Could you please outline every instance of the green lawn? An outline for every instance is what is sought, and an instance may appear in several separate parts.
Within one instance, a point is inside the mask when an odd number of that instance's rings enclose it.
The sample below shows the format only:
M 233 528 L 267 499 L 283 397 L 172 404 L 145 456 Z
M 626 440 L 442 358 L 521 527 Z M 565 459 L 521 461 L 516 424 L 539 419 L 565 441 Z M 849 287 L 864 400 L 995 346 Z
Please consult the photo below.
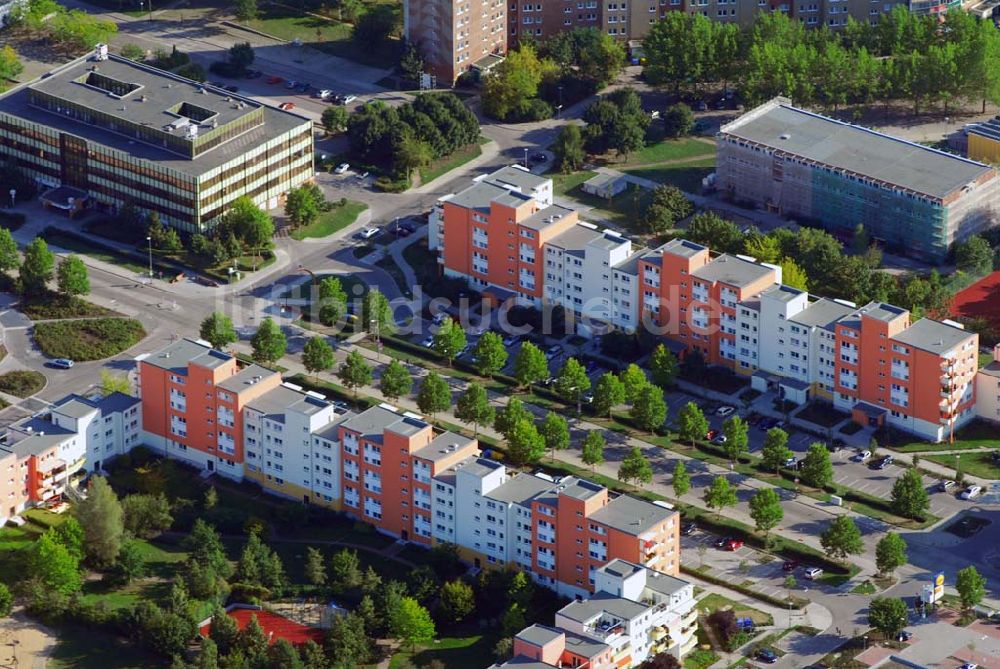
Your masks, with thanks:
M 623 164 L 629 166 L 639 166 L 704 156 L 713 156 L 717 150 L 714 145 L 691 138 L 682 138 L 680 139 L 666 139 L 646 146 L 638 152 L 630 155 L 627 161 Z
M 470 145 L 432 162 L 428 165 L 420 169 L 421 184 L 426 184 L 448 172 L 461 166 L 468 162 L 477 158 L 482 154 L 482 144 L 489 141 L 481 139 L 479 143 Z
M 610 201 L 584 192 L 579 184 L 568 190 L 565 194 L 584 205 L 592 207 L 591 212 L 585 212 L 584 217 L 598 217 L 603 218 L 616 225 L 630 229 L 634 227 L 635 222 L 648 206 L 652 199 L 652 192 L 637 185 L 631 185 L 623 192 L 613 197 Z
M 923 456 L 923 459 L 947 466 L 955 469 L 959 466 L 962 473 L 991 480 L 1000 479 L 1000 468 L 992 461 L 992 452 L 978 452 L 959 455 L 943 455 Z
M 959 450 L 997 447 L 1000 442 L 996 429 L 985 421 L 976 419 L 961 429 L 956 430 L 954 443 L 949 443 L 947 439 L 940 443 L 934 443 L 923 441 L 912 441 L 912 436 L 901 432 L 897 433 L 901 440 L 883 443 L 879 440 L 882 446 L 905 453 L 928 451 L 940 451 L 945 452 Z
M 672 184 L 684 191 L 695 193 L 700 192 L 702 179 L 715 169 L 715 157 L 672 165 L 646 167 L 626 168 L 623 172 L 665 184 Z
M 709 593 L 703 597 L 698 601 L 697 606 L 700 611 L 708 610 L 710 613 L 728 607 L 739 617 L 748 617 L 752 619 L 756 625 L 773 625 L 773 620 L 772 616 L 757 609 L 747 605 L 736 602 L 720 594 L 714 593 Z
M 567 195 L 569 191 L 576 189 L 583 183 L 593 177 L 596 176 L 597 172 L 591 171 L 581 171 L 568 174 L 556 173 L 551 173 L 547 174 L 553 179 L 553 189 L 554 195 L 559 196 Z
M 296 240 L 301 240 L 307 238 L 320 238 L 328 236 L 354 223 L 360 214 L 368 208 L 365 203 L 349 200 L 343 207 L 338 206 L 328 212 L 323 212 L 315 222 L 309 225 L 294 229 L 291 233 L 291 237 Z
M 290 9 L 268 5 L 262 8 L 259 18 L 246 23 L 247 26 L 278 38 L 290 41 L 298 40 L 324 52 L 374 67 L 389 68 L 396 64 L 402 48 L 401 42 L 397 39 L 391 39 L 383 44 L 368 44 L 360 45 L 351 38 L 353 26 L 345 22 L 297 14 Z
M 397 669 L 410 666 L 426 666 L 434 660 L 441 661 L 446 669 L 464 669 L 481 666 L 492 657 L 492 647 L 490 641 L 495 642 L 495 637 L 472 634 L 464 637 L 446 637 L 435 640 L 432 644 L 419 647 L 416 653 L 399 652 L 394 655 L 389 665 L 390 669 Z
M 112 249 L 88 242 L 75 236 L 64 234 L 56 230 L 45 230 L 42 235 L 46 241 L 68 251 L 87 256 L 96 260 L 119 266 L 129 271 L 139 274 L 148 273 L 148 264 L 144 264 Z
M 151 667 L 166 667 L 169 663 L 162 658 L 150 653 L 146 653 L 125 639 L 104 633 L 89 627 L 66 626 L 58 628 L 58 643 L 44 665 L 49 669 L 147 669 Z

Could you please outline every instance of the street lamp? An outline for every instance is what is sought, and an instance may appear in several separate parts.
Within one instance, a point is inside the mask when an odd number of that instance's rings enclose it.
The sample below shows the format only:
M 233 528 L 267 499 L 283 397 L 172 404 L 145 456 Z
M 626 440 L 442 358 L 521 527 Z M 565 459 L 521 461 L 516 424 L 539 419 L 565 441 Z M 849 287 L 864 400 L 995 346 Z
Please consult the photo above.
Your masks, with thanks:
M 147 236 L 148 250 L 149 269 L 149 273 L 150 281 L 152 281 L 153 277 L 152 253 L 151 244 L 151 236 Z
M 380 362 L 381 343 L 379 335 L 379 323 L 378 319 L 374 317 L 370 319 L 370 330 L 375 338 L 376 344 L 377 355 L 376 359 Z
M 525 169 L 529 169 L 528 160 L 528 156 L 529 150 L 526 146 L 524 149 L 524 165 Z
M 564 86 L 560 85 L 556 88 L 558 89 L 559 99 L 558 111 L 561 112 L 563 107 L 563 99 L 562 95 L 563 87 Z

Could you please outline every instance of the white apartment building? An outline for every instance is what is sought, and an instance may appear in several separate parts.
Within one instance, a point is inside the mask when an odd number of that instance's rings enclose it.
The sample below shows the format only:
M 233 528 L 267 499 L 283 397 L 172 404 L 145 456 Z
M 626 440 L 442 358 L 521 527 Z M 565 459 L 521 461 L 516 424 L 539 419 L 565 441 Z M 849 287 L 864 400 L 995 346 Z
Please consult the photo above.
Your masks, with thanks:
M 994 360 L 989 364 L 979 369 L 976 378 L 976 416 L 995 422 L 1000 422 L 1000 343 L 993 350 Z
M 619 559 L 615 559 L 595 571 L 595 592 L 587 599 L 571 602 L 555 615 L 555 627 L 611 646 L 613 663 L 621 667 L 636 667 L 652 655 L 667 652 L 679 659 L 696 645 L 697 613 L 692 583 Z
M 141 406 L 138 399 L 121 393 L 114 393 L 103 398 L 91 399 L 76 395 L 67 396 L 51 407 L 50 419 L 55 426 L 64 430 L 84 436 L 85 447 L 83 468 L 89 471 L 100 471 L 104 462 L 130 450 L 140 442 L 141 428 Z
M 317 393 L 303 392 L 301 387 L 288 383 L 282 385 L 249 402 L 243 410 L 243 427 L 246 476 L 257 480 L 280 495 L 307 502 L 321 500 L 329 504 L 341 498 L 339 445 L 335 428 L 347 414 L 336 414 L 333 405 Z

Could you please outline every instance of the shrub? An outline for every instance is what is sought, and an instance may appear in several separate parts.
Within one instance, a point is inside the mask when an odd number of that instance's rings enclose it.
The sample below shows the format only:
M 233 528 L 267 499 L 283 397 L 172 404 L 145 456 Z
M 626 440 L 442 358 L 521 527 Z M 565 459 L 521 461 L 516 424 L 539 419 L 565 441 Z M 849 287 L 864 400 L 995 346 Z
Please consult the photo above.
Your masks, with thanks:
M 138 320 L 119 318 L 100 318 L 66 321 L 60 321 L 37 323 L 34 327 L 35 340 L 43 354 L 51 358 L 67 358 L 77 361 L 88 361 L 101 359 L 116 355 L 138 343 L 147 334 Z
M 44 375 L 36 371 L 17 370 L 0 375 L 0 391 L 22 398 L 32 395 L 40 391 L 45 385 L 46 380 Z

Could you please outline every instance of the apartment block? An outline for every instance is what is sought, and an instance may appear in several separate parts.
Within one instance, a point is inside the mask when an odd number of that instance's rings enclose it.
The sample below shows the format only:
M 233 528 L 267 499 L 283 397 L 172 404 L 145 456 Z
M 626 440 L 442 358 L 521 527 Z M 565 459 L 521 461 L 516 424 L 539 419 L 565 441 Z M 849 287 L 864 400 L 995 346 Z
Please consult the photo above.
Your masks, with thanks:
M 18 421 L 8 426 L 0 445 L 0 525 L 27 508 L 59 500 L 66 492 L 71 478 L 87 471 L 99 471 L 102 462 L 129 450 L 138 443 L 140 432 L 140 405 L 138 399 L 117 393 L 93 400 L 72 394 L 54 404 L 47 413 Z
M 403 4 L 403 33 L 407 41 L 419 45 L 429 70 L 437 77 L 439 85 L 452 85 L 462 73 L 472 70 L 488 71 L 507 52 L 506 13 L 505 0 L 406 0 Z
M 493 665 L 493 669 L 559 667 L 586 667 L 595 669 L 636 667 L 652 656 L 667 652 L 679 659 L 696 646 L 697 612 L 693 584 L 625 560 L 615 559 L 596 570 L 594 594 L 570 603 L 556 613 L 554 627 L 534 625 L 523 630 L 514 639 L 514 659 L 502 664 Z
M 850 235 L 858 224 L 863 224 L 873 238 L 892 249 L 936 262 L 944 259 L 952 245 L 992 225 L 1000 195 L 1000 180 L 994 167 L 793 107 L 788 99 L 779 96 L 721 127 L 717 143 L 717 187 L 734 200 L 753 203 L 784 215 L 818 221 L 837 235 Z
M 87 206 L 112 213 L 128 201 L 144 211 L 158 213 L 162 222 L 188 232 L 203 232 L 213 227 L 235 199 L 245 195 L 264 208 L 276 208 L 289 190 L 313 178 L 312 120 L 109 53 L 106 45 L 98 45 L 94 52 L 55 69 L 0 96 L 0 160 L 11 161 L 38 183 L 46 206 L 71 212 Z
M 976 416 L 994 422 L 1000 422 L 1000 345 L 996 345 L 993 350 L 993 361 L 978 370 L 976 377 Z

